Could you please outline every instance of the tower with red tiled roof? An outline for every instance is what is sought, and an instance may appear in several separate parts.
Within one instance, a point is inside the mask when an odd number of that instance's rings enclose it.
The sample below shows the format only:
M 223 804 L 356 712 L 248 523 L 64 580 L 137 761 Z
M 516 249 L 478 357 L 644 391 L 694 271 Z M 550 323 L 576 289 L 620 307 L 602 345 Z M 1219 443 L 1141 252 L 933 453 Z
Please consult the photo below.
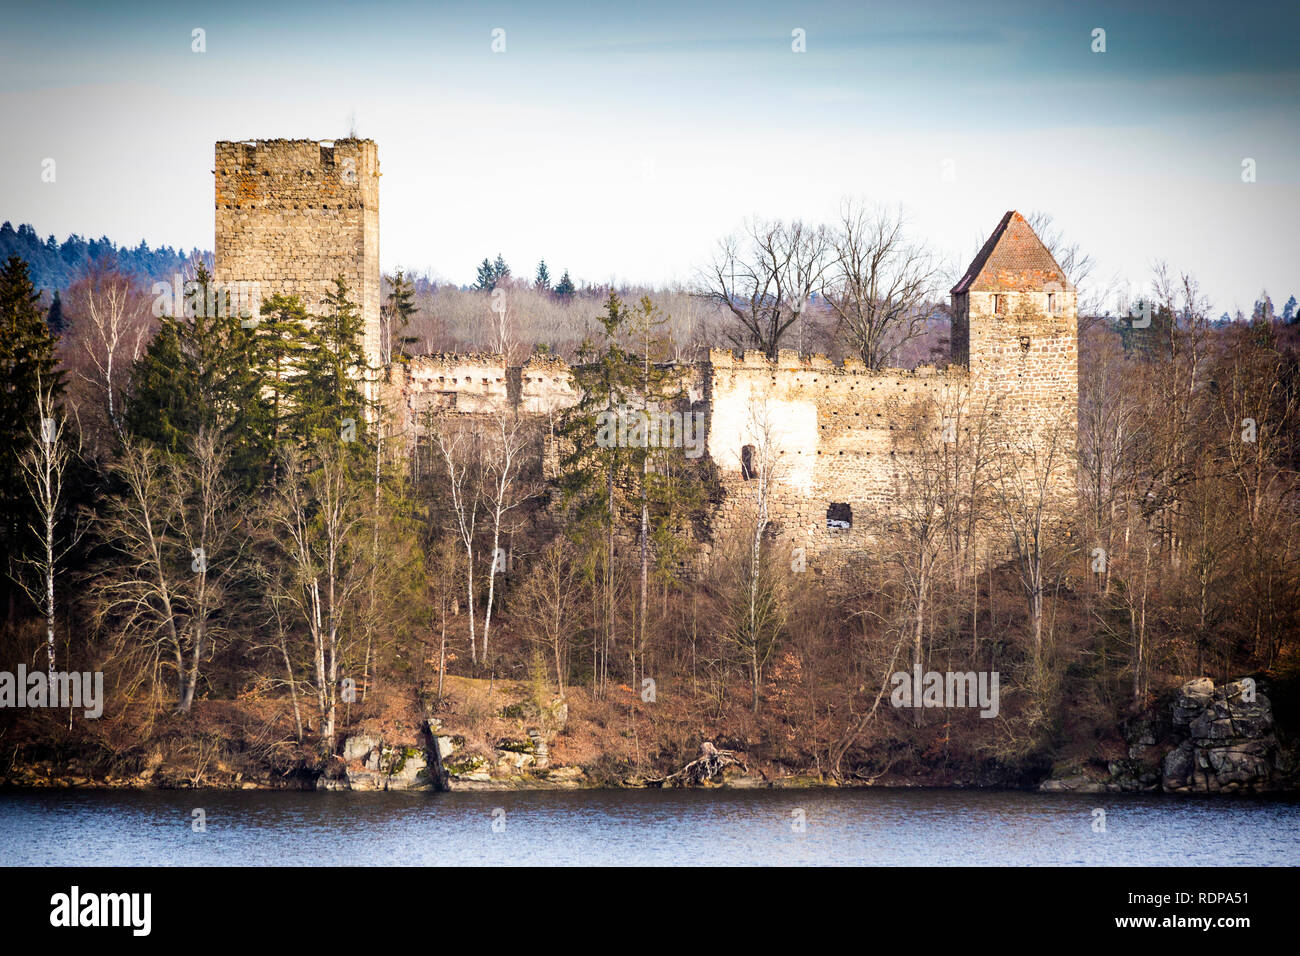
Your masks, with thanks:
M 951 289 L 953 318 L 951 335 L 952 363 L 968 368 L 971 398 L 993 403 L 1008 440 L 1026 436 L 1044 437 L 1051 428 L 1072 458 L 1077 434 L 1078 377 L 1077 292 L 1055 259 L 1020 213 L 1008 210 L 957 284 Z

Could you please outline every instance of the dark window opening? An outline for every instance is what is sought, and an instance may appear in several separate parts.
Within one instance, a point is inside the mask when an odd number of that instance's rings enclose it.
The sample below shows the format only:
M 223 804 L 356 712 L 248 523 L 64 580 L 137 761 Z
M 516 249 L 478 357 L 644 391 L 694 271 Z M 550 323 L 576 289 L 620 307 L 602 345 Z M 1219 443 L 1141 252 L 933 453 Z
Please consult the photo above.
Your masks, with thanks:
M 1056 297 L 1054 293 L 1047 293 L 1047 310 L 1049 314 L 1055 314 L 1057 310 L 1056 307 Z
M 826 519 L 827 529 L 847 529 L 852 527 L 852 513 L 851 506 L 846 503 L 833 503 L 828 506 Z
M 1001 295 L 994 295 L 993 299 L 994 305 L 994 312 L 997 314 L 1004 314 L 1004 306 L 1005 296 Z
M 749 480 L 755 477 L 756 473 L 754 463 L 755 445 L 746 445 L 742 447 L 741 458 L 742 480 Z

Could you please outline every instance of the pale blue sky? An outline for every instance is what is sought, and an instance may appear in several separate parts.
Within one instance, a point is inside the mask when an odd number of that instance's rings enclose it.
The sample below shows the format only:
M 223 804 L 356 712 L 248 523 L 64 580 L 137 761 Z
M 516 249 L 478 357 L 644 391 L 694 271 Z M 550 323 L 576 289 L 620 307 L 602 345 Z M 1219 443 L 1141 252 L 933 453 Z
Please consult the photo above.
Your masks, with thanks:
M 212 149 L 215 139 L 341 136 L 354 112 L 359 134 L 378 141 L 381 161 L 381 260 L 470 283 L 477 261 L 501 251 L 517 273 L 531 273 L 538 259 L 591 281 L 687 282 L 721 237 L 751 214 L 830 219 L 843 195 L 901 204 L 940 253 L 961 266 L 1006 209 L 1045 210 L 1098 260 L 1097 278 L 1145 279 L 1157 257 L 1198 275 L 1218 311 L 1246 310 L 1265 286 L 1278 304 L 1300 289 L 1300 109 L 1297 4 L 1175 2 L 1134 14 L 1119 3 L 759 3 L 609 4 L 138 4 L 120 11 L 79 3 L 32 4 L 9 12 L 0 44 L 0 219 L 33 223 L 40 233 L 102 235 L 127 243 L 212 247 Z M 191 53 L 192 29 L 206 30 L 206 53 Z M 807 53 L 791 52 L 791 30 L 805 30 Z M 1244 158 L 1256 160 L 1257 182 L 1240 181 Z M 506 52 L 491 52 L 492 29 L 506 30 Z M 43 159 L 56 159 L 57 180 L 41 183 Z M 1089 49 L 1097 27 L 1106 30 L 1106 53 Z

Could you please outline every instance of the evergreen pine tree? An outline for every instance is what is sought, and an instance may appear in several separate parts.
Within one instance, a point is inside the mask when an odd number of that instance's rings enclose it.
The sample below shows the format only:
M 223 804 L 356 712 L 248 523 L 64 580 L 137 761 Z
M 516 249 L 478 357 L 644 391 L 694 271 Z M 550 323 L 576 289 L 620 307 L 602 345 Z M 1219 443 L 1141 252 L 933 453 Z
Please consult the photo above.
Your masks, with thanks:
M 571 299 L 574 295 L 576 291 L 575 287 L 566 269 L 554 290 L 557 297 L 564 299 Z
M 572 373 L 579 396 L 577 403 L 562 413 L 558 427 L 561 452 L 561 464 L 558 485 L 569 513 L 565 531 L 583 553 L 587 573 L 600 594 L 596 628 L 599 663 L 593 680 L 597 694 L 602 694 L 615 639 L 615 526 L 628 512 L 629 491 L 635 480 L 633 462 L 618 430 L 618 417 L 625 412 L 636 389 L 635 360 L 620 344 L 628 314 L 617 294 L 611 293 L 600 321 L 604 333 L 602 342 L 584 341 Z
M 183 453 L 202 427 L 219 431 L 229 450 L 228 467 L 244 487 L 253 487 L 264 473 L 270 450 L 261 421 L 260 384 L 254 366 L 254 333 L 229 311 L 210 308 L 214 301 L 209 271 L 200 263 L 190 296 L 179 316 L 162 316 L 158 331 L 132 369 L 124 416 L 128 432 L 172 453 Z
M 562 414 L 558 429 L 565 447 L 561 462 L 560 488 L 580 519 L 595 516 L 602 524 L 608 519 L 610 484 L 626 488 L 629 482 L 626 472 L 631 463 L 626 452 L 610 431 L 601 429 L 634 401 L 638 379 L 635 357 L 620 345 L 628 318 L 628 311 L 617 294 L 611 292 L 600 320 L 604 339 L 599 343 L 584 341 L 578 352 L 579 362 L 572 370 L 574 385 L 580 396 L 576 404 Z
M 474 288 L 479 291 L 489 291 L 495 286 L 496 280 L 496 276 L 492 262 L 486 257 L 478 267 L 477 278 Z
M 492 267 L 494 279 L 494 285 L 510 277 L 511 272 L 501 253 L 498 254 Z
M 337 440 L 343 434 L 349 441 L 363 437 L 365 398 L 361 381 L 366 369 L 363 341 L 364 329 L 362 317 L 356 303 L 351 300 L 345 280 L 340 276 L 335 281 L 335 289 L 325 296 L 323 314 L 315 319 L 309 336 L 310 346 L 303 354 L 301 361 L 302 373 L 294 396 L 301 418 L 304 437 L 310 440 Z
M 384 307 L 385 320 L 392 347 L 390 360 L 404 364 L 409 362 L 410 352 L 419 341 L 418 337 L 405 334 L 412 317 L 418 310 L 414 304 L 414 289 L 402 270 L 398 270 L 392 279 L 392 287 Z
M 0 550 L 7 556 L 18 556 L 24 545 L 22 537 L 32 511 L 32 504 L 20 472 L 20 460 L 40 426 L 36 421 L 36 397 L 39 390 L 52 392 L 57 402 L 63 391 L 63 373 L 57 369 L 56 340 L 45 323 L 37 292 L 30 278 L 26 261 L 11 255 L 0 269 L 0 515 Z M 12 621 L 16 593 L 9 589 L 9 616 Z
M 304 404 L 298 400 L 304 377 L 303 358 L 310 345 L 309 325 L 311 320 L 299 296 L 276 293 L 263 301 L 260 310 L 261 320 L 255 328 L 253 352 L 254 366 L 261 381 L 260 418 L 266 440 L 273 451 L 284 442 L 305 436 L 303 417 Z
M 65 331 L 66 325 L 59 291 L 55 290 L 46 318 L 46 323 L 52 334 L 59 336 Z
M 535 287 L 540 291 L 545 292 L 549 292 L 551 287 L 551 279 L 544 259 L 539 262 L 536 272 Z

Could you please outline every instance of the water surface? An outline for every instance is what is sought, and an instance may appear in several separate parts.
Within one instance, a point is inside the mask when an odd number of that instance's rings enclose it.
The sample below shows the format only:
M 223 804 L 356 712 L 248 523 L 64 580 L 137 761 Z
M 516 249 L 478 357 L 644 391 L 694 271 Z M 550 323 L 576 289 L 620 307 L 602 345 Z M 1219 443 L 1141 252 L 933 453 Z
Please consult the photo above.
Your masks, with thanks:
M 333 793 L 242 791 L 32 791 L 0 793 L 0 863 L 7 865 L 485 865 L 498 864 L 683 865 L 1287 865 L 1300 865 L 1300 800 L 1044 794 L 1022 792 L 870 789 L 777 791 L 560 791 L 481 793 Z M 204 810 L 207 832 L 193 831 L 194 809 Z

